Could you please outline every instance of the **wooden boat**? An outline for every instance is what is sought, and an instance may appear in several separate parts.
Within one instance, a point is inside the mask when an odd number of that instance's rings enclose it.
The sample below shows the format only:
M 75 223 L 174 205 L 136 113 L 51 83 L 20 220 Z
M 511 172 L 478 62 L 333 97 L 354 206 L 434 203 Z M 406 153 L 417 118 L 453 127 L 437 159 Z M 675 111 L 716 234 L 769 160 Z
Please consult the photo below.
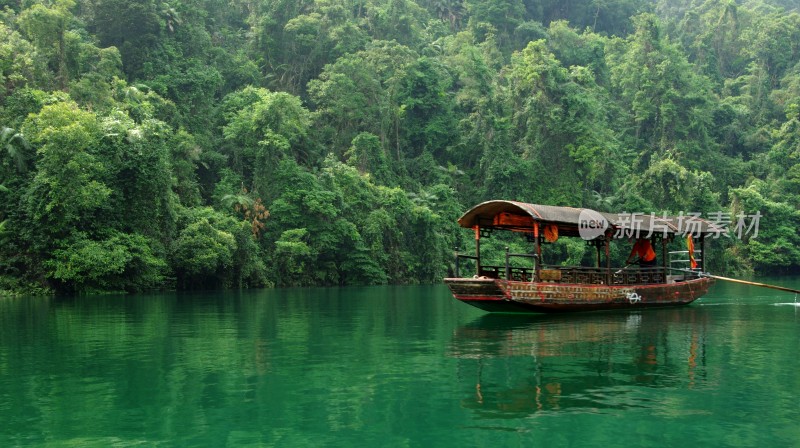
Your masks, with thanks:
M 480 203 L 468 211 L 458 221 L 461 227 L 472 229 L 475 235 L 475 256 L 456 252 L 454 277 L 443 279 L 456 299 L 490 312 L 559 312 L 622 309 L 686 305 L 704 295 L 715 280 L 703 274 L 705 241 L 710 236 L 719 236 L 724 230 L 710 222 L 693 216 L 640 215 L 603 213 L 588 209 L 542 205 L 500 200 Z M 562 237 L 583 239 L 597 250 L 594 266 L 568 266 L 545 264 L 541 247 Z M 611 243 L 626 242 L 635 237 L 649 240 L 654 249 L 661 248 L 660 266 L 644 267 L 611 267 L 610 247 Z M 494 231 L 521 232 L 533 245 L 531 253 L 513 254 L 506 248 L 504 265 L 491 265 L 483 263 L 480 240 L 492 237 Z M 668 244 L 677 239 L 687 237 L 692 250 L 668 252 Z M 466 261 L 475 264 L 475 270 L 466 276 L 460 276 L 460 265 Z M 690 262 L 697 264 L 682 270 L 673 269 L 673 262 Z M 671 260 L 670 256 L 681 253 L 684 260 Z M 515 265 L 512 260 L 524 259 Z

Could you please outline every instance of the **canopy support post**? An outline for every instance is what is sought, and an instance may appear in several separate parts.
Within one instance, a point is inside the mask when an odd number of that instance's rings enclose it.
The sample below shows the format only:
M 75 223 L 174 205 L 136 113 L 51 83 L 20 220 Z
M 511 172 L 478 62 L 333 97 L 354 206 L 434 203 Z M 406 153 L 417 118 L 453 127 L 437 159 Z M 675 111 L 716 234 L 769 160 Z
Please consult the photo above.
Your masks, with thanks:
M 455 270 L 454 275 L 455 273 L 455 278 L 460 278 L 460 264 L 459 247 L 455 245 L 454 249 L 455 265 Z
M 511 268 L 509 259 L 510 257 L 510 252 L 509 254 L 510 249 L 508 245 L 505 248 L 505 279 L 507 280 L 511 280 Z
M 540 275 L 542 259 L 541 258 L 541 243 L 539 231 L 539 223 L 534 221 L 534 236 L 536 243 L 536 252 L 534 272 L 535 281 L 540 282 L 541 280 Z
M 601 259 L 601 255 L 600 246 L 599 245 L 595 245 L 596 249 L 596 267 L 599 268 L 600 268 Z
M 475 235 L 476 255 L 476 275 L 479 276 L 481 275 L 481 271 L 480 248 L 480 229 L 478 225 L 475 225 L 474 228 Z
M 611 271 L 610 248 L 610 238 L 611 234 L 610 231 L 607 231 L 604 237 L 604 244 L 606 264 L 606 285 L 610 285 L 612 280 L 611 275 Z
M 700 237 L 700 258 L 701 256 L 700 264 L 700 268 L 701 272 L 705 272 L 705 252 L 704 254 L 705 248 L 705 234 L 701 234 Z

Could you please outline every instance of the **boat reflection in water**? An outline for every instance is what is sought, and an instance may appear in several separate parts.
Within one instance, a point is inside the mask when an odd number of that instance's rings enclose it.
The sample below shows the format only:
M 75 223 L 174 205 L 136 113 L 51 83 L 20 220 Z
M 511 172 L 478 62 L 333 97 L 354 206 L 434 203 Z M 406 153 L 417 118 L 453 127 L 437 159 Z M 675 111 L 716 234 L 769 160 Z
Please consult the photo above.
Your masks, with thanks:
M 707 315 L 701 307 L 626 313 L 600 313 L 580 315 L 485 315 L 456 330 L 448 354 L 459 359 L 459 376 L 471 385 L 474 378 L 474 388 L 463 401 L 463 406 L 491 416 L 512 418 L 544 412 L 601 412 L 605 410 L 656 407 L 666 393 L 663 388 L 689 389 L 707 386 L 705 330 Z

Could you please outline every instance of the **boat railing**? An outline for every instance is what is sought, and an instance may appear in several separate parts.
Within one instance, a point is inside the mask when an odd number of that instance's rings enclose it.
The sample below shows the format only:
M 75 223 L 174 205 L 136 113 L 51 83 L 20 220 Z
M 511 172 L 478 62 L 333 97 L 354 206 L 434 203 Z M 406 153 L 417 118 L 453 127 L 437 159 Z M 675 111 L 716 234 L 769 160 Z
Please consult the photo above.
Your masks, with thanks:
M 474 260 L 477 266 L 476 275 L 480 277 L 497 278 L 502 278 L 520 281 L 530 281 L 534 280 L 536 254 L 518 253 L 511 253 L 508 247 L 505 248 L 505 266 L 493 265 L 482 265 L 480 257 L 472 255 L 460 254 L 456 247 L 455 258 L 455 273 L 456 277 L 460 277 L 460 271 L 462 260 Z M 511 258 L 523 258 L 531 260 L 531 266 L 527 267 L 511 265 Z
M 643 268 L 616 269 L 576 266 L 547 266 L 543 265 L 538 273 L 538 281 L 544 283 L 564 284 L 609 285 L 628 285 L 661 284 L 667 282 L 667 270 L 661 267 Z M 515 281 L 534 281 L 536 273 L 534 268 L 511 266 L 499 266 L 485 265 L 481 267 L 479 275 L 490 278 L 507 279 Z
M 508 266 L 503 266 L 483 265 L 480 270 L 479 276 L 491 278 L 508 279 L 515 281 L 533 281 L 535 277 L 535 268 L 531 267 Z
M 507 279 L 519 281 L 530 281 L 535 278 L 536 269 L 535 265 L 538 258 L 537 254 L 519 253 L 510 253 L 508 246 L 505 249 L 505 278 Z M 529 267 L 514 266 L 510 263 L 512 258 L 531 259 L 531 266 Z
M 528 282 L 535 281 L 546 283 L 600 285 L 614 285 L 618 286 L 631 285 L 662 284 L 677 281 L 684 281 L 699 277 L 699 273 L 686 272 L 679 276 L 670 275 L 671 269 L 662 267 L 637 267 L 611 268 L 576 266 L 548 265 L 540 264 L 536 266 L 537 256 L 533 254 L 520 254 L 510 253 L 507 248 L 504 265 L 483 265 L 479 257 L 456 253 L 456 277 L 460 276 L 459 268 L 460 260 L 474 260 L 476 264 L 476 276 L 489 278 Z M 522 266 L 511 262 L 515 258 L 531 259 L 531 266 Z
M 645 268 L 637 268 L 613 271 L 611 275 L 610 285 L 630 285 L 653 284 L 660 284 L 667 283 L 668 270 L 661 267 L 649 267 Z
M 667 282 L 667 271 L 661 267 L 632 268 L 624 269 L 616 269 L 576 266 L 543 266 L 540 272 L 540 281 L 547 283 L 580 284 L 601 285 L 605 284 L 612 285 L 628 285 L 661 284 Z
M 456 279 L 461 277 L 460 269 L 462 260 L 475 260 L 477 265 L 480 266 L 480 258 L 476 256 L 462 254 L 458 253 L 458 248 L 456 248 L 455 257 L 455 267 L 454 271 Z M 480 271 L 480 268 L 477 270 Z M 477 273 L 480 274 L 480 272 Z

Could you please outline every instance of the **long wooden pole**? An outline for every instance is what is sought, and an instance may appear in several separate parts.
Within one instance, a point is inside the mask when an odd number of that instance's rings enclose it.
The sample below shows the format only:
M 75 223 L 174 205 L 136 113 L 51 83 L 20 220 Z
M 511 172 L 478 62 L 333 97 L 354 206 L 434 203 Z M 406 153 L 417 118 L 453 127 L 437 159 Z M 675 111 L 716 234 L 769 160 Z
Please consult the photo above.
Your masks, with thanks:
M 721 280 L 732 282 L 740 283 L 748 285 L 768 288 L 800 294 L 800 290 L 785 287 L 774 285 L 767 284 L 736 279 L 718 276 L 708 274 L 704 274 L 705 276 Z
M 701 276 L 712 278 L 720 280 L 744 284 L 754 286 L 769 288 L 793 293 L 800 294 L 800 290 L 785 287 L 774 285 L 731 278 L 713 275 L 705 273 L 699 273 L 683 269 L 669 268 L 669 269 L 678 271 L 691 273 L 695 273 Z

